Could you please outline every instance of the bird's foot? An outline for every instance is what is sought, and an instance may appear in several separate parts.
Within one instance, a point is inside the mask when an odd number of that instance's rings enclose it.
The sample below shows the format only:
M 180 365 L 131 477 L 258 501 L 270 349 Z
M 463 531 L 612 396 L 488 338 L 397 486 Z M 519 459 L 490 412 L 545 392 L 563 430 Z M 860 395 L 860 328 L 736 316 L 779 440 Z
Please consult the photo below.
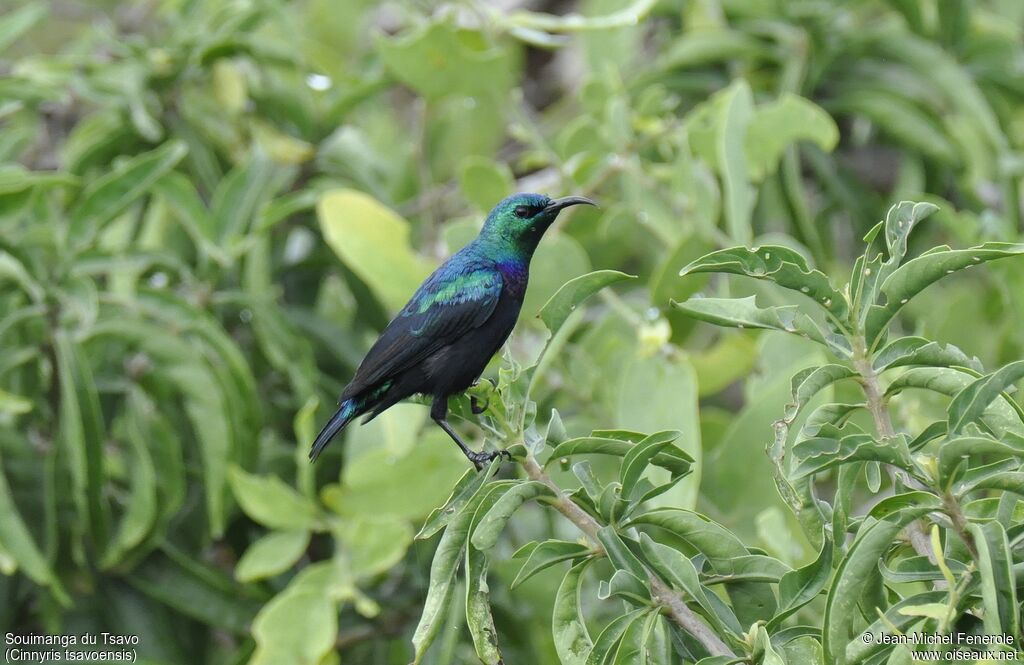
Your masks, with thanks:
M 471 412 L 475 415 L 479 415 L 483 413 L 487 410 L 489 404 L 489 400 L 482 400 L 475 396 L 470 396 L 470 402 Z
M 511 462 L 512 456 L 508 450 L 503 449 L 498 451 L 486 452 L 468 452 L 466 456 L 474 465 L 477 471 L 483 470 L 484 466 L 497 458 L 505 457 Z

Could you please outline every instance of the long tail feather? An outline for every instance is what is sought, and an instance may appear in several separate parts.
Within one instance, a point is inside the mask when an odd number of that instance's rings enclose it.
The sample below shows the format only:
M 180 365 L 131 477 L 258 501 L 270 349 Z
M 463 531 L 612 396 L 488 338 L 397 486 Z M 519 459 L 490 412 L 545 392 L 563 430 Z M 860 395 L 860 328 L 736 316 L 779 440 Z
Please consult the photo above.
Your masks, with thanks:
M 339 432 L 354 418 L 358 415 L 358 409 L 355 399 L 350 399 L 341 403 L 338 409 L 317 436 L 312 446 L 309 456 L 311 461 L 315 461 L 322 451 Z

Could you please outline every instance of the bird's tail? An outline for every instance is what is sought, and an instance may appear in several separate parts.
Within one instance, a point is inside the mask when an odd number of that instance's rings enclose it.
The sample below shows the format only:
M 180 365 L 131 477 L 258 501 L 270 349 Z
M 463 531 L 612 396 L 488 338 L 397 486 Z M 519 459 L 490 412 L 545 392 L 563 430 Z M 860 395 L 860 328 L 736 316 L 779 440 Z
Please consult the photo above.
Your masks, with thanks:
M 312 446 L 309 456 L 311 461 L 315 461 L 322 451 L 339 432 L 353 419 L 359 415 L 359 410 L 357 400 L 354 398 L 343 401 L 338 409 L 317 436 Z

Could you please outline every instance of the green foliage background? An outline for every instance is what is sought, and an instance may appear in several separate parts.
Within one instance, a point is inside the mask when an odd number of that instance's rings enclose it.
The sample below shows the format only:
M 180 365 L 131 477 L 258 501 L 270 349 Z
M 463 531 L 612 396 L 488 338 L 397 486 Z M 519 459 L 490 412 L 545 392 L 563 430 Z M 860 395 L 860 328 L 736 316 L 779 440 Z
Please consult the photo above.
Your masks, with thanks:
M 783 331 L 726 331 L 695 321 L 700 292 L 780 307 L 800 300 L 752 279 L 706 277 L 722 265 L 697 260 L 720 247 L 775 245 L 794 250 L 843 288 L 866 234 L 902 199 L 934 203 L 932 221 L 909 238 L 909 256 L 943 243 L 957 247 L 1020 240 L 1024 167 L 1024 5 L 1013 1 L 582 0 L 568 3 L 159 0 L 148 2 L 13 2 L 0 18 L 0 629 L 60 633 L 113 631 L 138 635 L 146 663 L 407 663 L 415 657 L 411 641 L 427 595 L 438 537 L 413 537 L 464 474 L 466 462 L 418 404 L 401 404 L 365 427 L 354 427 L 313 467 L 305 459 L 310 440 L 373 337 L 433 266 L 473 236 L 490 205 L 513 190 L 592 196 L 603 208 L 575 211 L 546 236 L 534 264 L 522 322 L 492 372 L 500 393 L 478 392 L 533 427 L 517 433 L 554 443 L 598 430 L 674 431 L 690 472 L 653 502 L 699 511 L 733 531 L 747 556 L 771 557 L 788 571 L 817 560 L 820 549 L 765 450 L 794 395 L 791 375 L 829 362 L 827 348 Z M 894 336 L 914 335 L 959 346 L 977 376 L 1024 356 L 1024 269 L 1012 258 L 956 276 L 914 298 L 895 321 Z M 558 564 L 509 589 L 523 563 L 510 555 L 527 540 L 579 539 L 579 532 L 552 512 L 530 504 L 519 511 L 490 553 L 490 604 L 506 663 L 554 663 L 564 654 L 552 629 L 552 595 L 567 571 Z M 898 429 L 915 435 L 945 411 L 948 400 L 904 379 L 889 404 Z M 535 316 L 563 284 L 596 268 L 635 274 L 561 315 Z M 422 662 L 476 662 L 457 599 L 437 618 L 440 632 Z M 860 476 L 824 475 L 825 490 L 863 503 L 879 489 L 877 460 Z M 815 406 L 860 399 L 857 386 L 832 379 L 785 426 L 794 434 Z M 998 513 L 1009 523 L 1009 581 L 1022 579 L 1020 512 L 1012 502 Z M 745 656 L 756 662 L 814 662 L 775 651 L 755 628 Z M 622 614 L 616 599 L 599 600 L 593 585 L 583 602 L 596 625 Z M 465 403 L 460 431 L 499 446 L 501 431 L 481 429 Z M 557 458 L 548 471 L 567 490 L 581 483 Z M 525 399 L 518 375 L 546 350 Z M 820 622 L 822 598 L 786 625 Z M 669 480 L 669 471 L 651 469 L 650 482 Z M 594 459 L 598 476 L 619 467 Z

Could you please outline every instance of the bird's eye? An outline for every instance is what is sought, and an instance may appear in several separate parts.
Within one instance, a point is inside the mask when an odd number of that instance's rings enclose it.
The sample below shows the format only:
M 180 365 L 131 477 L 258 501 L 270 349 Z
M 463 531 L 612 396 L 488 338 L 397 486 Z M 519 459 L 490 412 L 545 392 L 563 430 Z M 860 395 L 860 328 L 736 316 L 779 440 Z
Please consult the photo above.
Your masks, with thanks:
M 521 218 L 526 218 L 530 216 L 530 210 L 527 206 L 522 205 L 515 207 L 514 213 L 516 217 Z

